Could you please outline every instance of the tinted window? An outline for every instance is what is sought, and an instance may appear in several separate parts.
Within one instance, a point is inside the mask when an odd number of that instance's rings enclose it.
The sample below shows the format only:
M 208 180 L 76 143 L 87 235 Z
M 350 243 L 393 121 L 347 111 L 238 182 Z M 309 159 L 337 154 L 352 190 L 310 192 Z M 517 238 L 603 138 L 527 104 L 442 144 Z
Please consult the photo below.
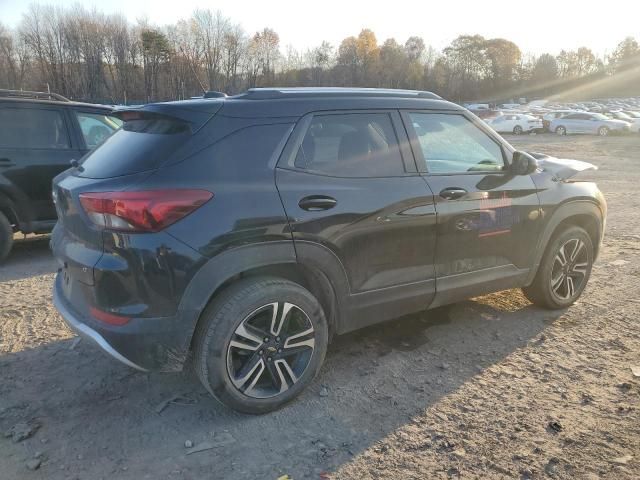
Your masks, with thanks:
M 30 108 L 12 108 L 0 107 L 0 146 L 4 147 L 13 148 L 58 149 L 70 148 L 69 138 L 62 114 L 54 110 Z
M 385 113 L 372 113 L 370 114 L 356 114 L 322 115 L 314 116 L 297 155 L 295 162 L 296 167 L 334 176 L 353 177 L 379 177 L 401 175 L 404 171 L 396 134 L 390 116 Z
M 426 163 L 427 172 L 436 173 L 454 173 L 480 171 L 498 171 L 503 169 L 504 163 L 501 147 L 485 133 L 464 116 L 455 114 L 410 113 L 409 116 Z
M 154 169 L 162 163 L 191 136 L 190 131 L 183 122 L 151 118 L 153 119 L 138 119 L 124 122 L 123 126 L 105 140 L 101 145 L 86 156 L 82 164 L 83 170 L 79 175 L 92 178 L 104 178 L 132 174 Z
M 122 125 L 122 121 L 114 117 L 102 114 L 81 112 L 75 111 L 87 148 L 92 149 L 102 143 L 118 129 Z

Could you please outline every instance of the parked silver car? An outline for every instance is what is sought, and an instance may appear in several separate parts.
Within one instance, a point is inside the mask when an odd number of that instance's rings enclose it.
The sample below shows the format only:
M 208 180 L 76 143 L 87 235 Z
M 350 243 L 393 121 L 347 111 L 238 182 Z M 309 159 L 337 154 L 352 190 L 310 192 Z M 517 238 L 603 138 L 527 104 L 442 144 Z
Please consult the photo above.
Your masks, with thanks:
M 557 119 L 552 120 L 549 130 L 560 135 L 573 134 L 596 134 L 602 136 L 608 135 L 612 132 L 628 132 L 630 129 L 630 123 L 620 120 L 610 119 L 604 115 L 597 113 L 573 113 Z

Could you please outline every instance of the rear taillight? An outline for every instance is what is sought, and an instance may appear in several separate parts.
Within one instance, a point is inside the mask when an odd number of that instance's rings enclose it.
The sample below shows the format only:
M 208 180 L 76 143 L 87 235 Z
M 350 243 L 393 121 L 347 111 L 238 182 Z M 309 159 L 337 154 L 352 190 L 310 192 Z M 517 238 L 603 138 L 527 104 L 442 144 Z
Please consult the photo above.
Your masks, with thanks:
M 214 194 L 205 190 L 170 189 L 168 190 L 132 191 L 124 192 L 101 192 L 81 193 L 79 197 L 82 206 L 93 223 L 101 227 L 113 230 L 133 232 L 157 232 L 174 223 L 192 212 L 212 198 Z

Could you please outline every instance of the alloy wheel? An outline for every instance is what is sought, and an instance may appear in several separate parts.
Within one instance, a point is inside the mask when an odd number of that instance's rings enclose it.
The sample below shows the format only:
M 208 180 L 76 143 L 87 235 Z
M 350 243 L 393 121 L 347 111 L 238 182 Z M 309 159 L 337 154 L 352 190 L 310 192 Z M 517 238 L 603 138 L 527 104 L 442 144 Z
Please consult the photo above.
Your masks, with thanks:
M 254 398 L 269 398 L 281 394 L 296 384 L 308 367 L 315 347 L 315 332 L 311 321 L 308 316 L 300 307 L 288 302 L 275 302 L 263 306 L 255 310 L 242 320 L 232 335 L 227 351 L 227 371 L 233 385 L 245 395 Z
M 567 300 L 573 297 L 581 291 L 587 275 L 589 264 L 587 248 L 584 242 L 579 239 L 570 239 L 561 246 L 554 258 L 550 280 L 551 290 L 556 297 L 562 300 Z

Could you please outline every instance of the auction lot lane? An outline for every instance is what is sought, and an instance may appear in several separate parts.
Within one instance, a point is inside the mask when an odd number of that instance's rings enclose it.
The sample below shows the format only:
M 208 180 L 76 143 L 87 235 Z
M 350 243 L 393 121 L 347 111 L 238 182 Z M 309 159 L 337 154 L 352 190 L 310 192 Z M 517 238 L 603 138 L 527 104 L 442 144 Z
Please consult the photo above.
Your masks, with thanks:
M 267 416 L 246 416 L 229 411 L 212 400 L 191 374 L 148 374 L 135 372 L 107 357 L 85 341 L 78 343 L 50 304 L 55 265 L 45 237 L 17 241 L 14 253 L 0 269 L 0 434 L 0 460 L 0 479 L 199 479 L 203 478 L 274 479 L 286 473 L 292 478 L 415 479 L 456 477 L 469 478 L 638 478 L 640 474 L 640 378 L 633 375 L 632 367 L 640 368 L 640 137 L 563 137 L 548 134 L 508 138 L 517 148 L 594 162 L 601 170 L 587 174 L 598 181 L 608 200 L 609 212 L 605 245 L 582 301 L 566 311 L 550 312 L 535 308 L 516 290 L 477 298 L 340 337 L 331 347 L 319 378 L 294 404 Z M 185 447 L 186 440 L 205 450 L 195 453 Z M 20 441 L 19 429 L 29 437 Z

